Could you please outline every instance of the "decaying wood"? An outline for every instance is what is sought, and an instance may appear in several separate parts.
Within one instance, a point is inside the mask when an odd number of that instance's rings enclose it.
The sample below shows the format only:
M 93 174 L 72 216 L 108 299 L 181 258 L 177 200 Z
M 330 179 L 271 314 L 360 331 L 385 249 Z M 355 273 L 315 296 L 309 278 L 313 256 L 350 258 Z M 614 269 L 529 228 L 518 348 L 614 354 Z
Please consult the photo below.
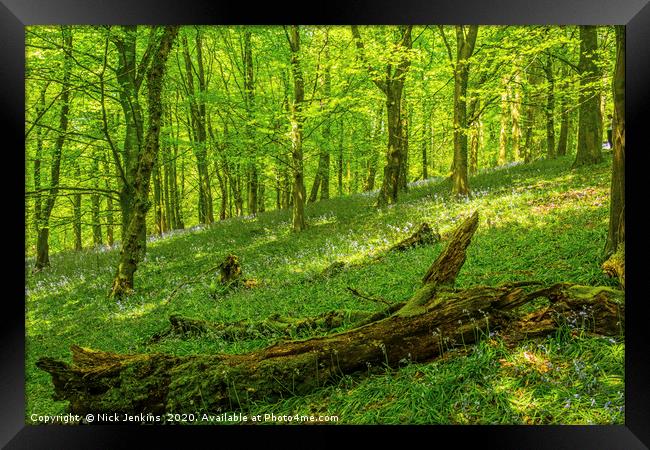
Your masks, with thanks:
M 385 311 L 373 312 L 354 310 L 333 310 L 312 317 L 302 318 L 289 317 L 274 314 L 262 321 L 243 320 L 225 323 L 190 318 L 179 315 L 173 315 L 169 317 L 169 325 L 167 329 L 153 335 L 149 342 L 154 343 L 166 338 L 203 338 L 218 339 L 229 342 L 265 338 L 291 338 L 301 335 L 326 333 L 343 326 L 354 325 L 358 326 L 385 318 L 400 308 L 404 303 L 389 306 Z
M 578 286 L 564 283 L 534 290 L 531 283 L 517 283 L 493 287 L 480 286 L 461 290 L 452 288 L 452 284 L 465 258 L 465 251 L 478 224 L 478 217 L 475 213 L 457 229 L 449 243 L 427 273 L 423 287 L 405 305 L 390 315 L 343 332 L 309 339 L 281 342 L 257 351 L 239 355 L 196 355 L 179 357 L 162 354 L 122 355 L 72 346 L 72 365 L 46 357 L 37 361 L 37 366 L 51 374 L 56 398 L 69 401 L 70 412 L 79 414 L 105 412 L 117 413 L 150 412 L 154 413 L 232 410 L 242 408 L 252 401 L 273 401 L 289 396 L 306 394 L 336 380 L 343 375 L 367 370 L 369 366 L 397 367 L 405 361 L 420 362 L 430 360 L 453 348 L 474 343 L 490 332 L 498 331 L 512 342 L 552 333 L 562 323 L 604 335 L 620 335 L 624 329 L 624 293 L 611 288 Z M 539 297 L 547 298 L 550 305 L 529 315 L 517 315 L 517 308 Z
M 432 229 L 428 223 L 424 222 L 417 228 L 415 232 L 408 237 L 390 247 L 387 251 L 384 251 L 379 254 L 374 256 L 372 260 L 381 260 L 388 252 L 399 251 L 405 251 L 418 246 L 437 243 L 441 240 L 441 236 L 437 230 Z M 336 275 L 347 268 L 364 265 L 364 263 L 359 263 L 351 264 L 340 261 L 335 261 L 324 269 L 320 274 L 321 277 L 329 278 Z
M 220 274 L 219 283 L 223 286 L 230 288 L 234 288 L 242 286 L 247 287 L 254 287 L 258 284 L 257 280 L 244 278 L 242 274 L 242 269 L 237 256 L 229 253 L 222 262 L 205 270 L 197 275 L 184 281 L 174 288 L 163 303 L 166 304 L 172 300 L 183 287 L 200 282 L 206 275 L 213 274 L 219 269 Z
M 441 237 L 439 233 L 430 227 L 429 223 L 423 222 L 412 235 L 405 239 L 390 247 L 389 251 L 404 251 L 420 245 L 432 244 L 440 241 Z
M 617 248 L 617 251 L 608 259 L 603 263 L 602 268 L 607 275 L 611 277 L 617 277 L 620 285 L 622 289 L 625 289 L 625 245 L 623 241 Z

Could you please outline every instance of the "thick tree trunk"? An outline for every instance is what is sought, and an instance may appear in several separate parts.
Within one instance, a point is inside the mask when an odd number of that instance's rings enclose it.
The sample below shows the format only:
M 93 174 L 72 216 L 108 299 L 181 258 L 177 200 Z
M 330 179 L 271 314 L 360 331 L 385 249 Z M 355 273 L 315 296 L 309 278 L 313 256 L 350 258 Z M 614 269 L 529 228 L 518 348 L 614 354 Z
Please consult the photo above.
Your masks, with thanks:
M 151 172 L 158 153 L 162 110 L 161 99 L 163 79 L 165 72 L 167 59 L 174 40 L 178 32 L 178 26 L 166 26 L 162 37 L 158 45 L 147 73 L 149 124 L 144 147 L 138 158 L 137 171 L 133 180 L 134 193 L 133 208 L 126 235 L 122 237 L 122 245 L 118 265 L 111 292 L 111 297 L 118 298 L 130 293 L 134 287 L 134 276 L 139 260 L 137 255 L 142 254 L 140 231 L 145 228 L 146 216 L 149 206 L 149 188 Z
M 579 63 L 580 75 L 579 118 L 578 143 L 574 167 L 602 162 L 602 119 L 600 105 L 600 72 L 596 64 L 598 47 L 596 26 L 580 26 L 580 59 Z
M 605 257 L 611 256 L 625 239 L 625 118 L 625 29 L 621 26 L 616 26 L 617 56 L 613 84 L 614 114 L 613 133 L 613 152 L 612 177 L 610 195 L 610 211 L 608 237 L 605 248 Z
M 300 36 L 298 26 L 292 25 L 289 29 L 288 35 L 291 52 L 291 65 L 294 83 L 294 101 L 291 107 L 291 131 L 292 153 L 293 181 L 293 189 L 292 228 L 293 232 L 299 232 L 305 229 L 304 206 L 306 198 L 306 192 L 304 183 L 303 154 L 302 144 L 303 134 L 302 128 L 303 124 L 302 109 L 302 104 L 304 100 L 304 83 L 303 76 L 300 64 Z
M 373 81 L 386 97 L 388 140 L 386 155 L 386 165 L 384 169 L 384 175 L 376 206 L 381 207 L 396 203 L 398 199 L 399 183 L 403 152 L 402 147 L 403 143 L 401 111 L 402 95 L 406 74 L 410 66 L 410 58 L 405 54 L 401 54 L 397 64 L 387 64 L 384 77 L 377 77 L 374 70 L 369 66 L 369 73 Z M 412 46 L 412 25 L 407 26 L 400 26 L 400 38 L 394 45 L 409 50 Z M 361 59 L 366 65 L 363 41 L 357 26 L 352 26 L 351 30 Z
M 56 399 L 69 401 L 70 413 L 177 413 L 241 409 L 256 401 L 275 401 L 288 396 L 305 395 L 347 374 L 367 371 L 370 366 L 399 367 L 402 362 L 424 362 L 440 356 L 450 349 L 474 343 L 491 332 L 497 331 L 512 343 L 533 337 L 544 336 L 554 331 L 562 321 L 572 321 L 587 331 L 608 335 L 620 335 L 624 327 L 623 293 L 603 286 L 598 288 L 560 284 L 530 292 L 522 288 L 532 283 L 515 283 L 498 287 L 476 287 L 460 290 L 451 287 L 465 259 L 466 249 L 478 224 L 478 217 L 475 213 L 455 231 L 448 246 L 433 264 L 425 277 L 425 283 L 406 304 L 386 317 L 381 313 L 350 330 L 312 339 L 283 342 L 243 355 L 210 355 L 174 356 L 162 354 L 123 355 L 72 346 L 73 365 L 46 357 L 38 359 L 37 366 L 52 375 Z M 540 297 L 550 299 L 550 306 L 524 316 L 514 315 L 512 310 Z M 241 323 L 223 327 L 214 324 L 213 334 L 231 339 L 242 335 Z M 206 322 L 176 320 L 179 333 L 205 332 Z M 336 321 L 342 318 L 335 313 L 302 322 L 315 327 L 317 332 L 330 328 L 326 320 Z M 279 334 L 298 325 L 284 323 L 277 316 L 266 323 Z M 589 310 L 589 320 L 579 321 L 585 310 Z

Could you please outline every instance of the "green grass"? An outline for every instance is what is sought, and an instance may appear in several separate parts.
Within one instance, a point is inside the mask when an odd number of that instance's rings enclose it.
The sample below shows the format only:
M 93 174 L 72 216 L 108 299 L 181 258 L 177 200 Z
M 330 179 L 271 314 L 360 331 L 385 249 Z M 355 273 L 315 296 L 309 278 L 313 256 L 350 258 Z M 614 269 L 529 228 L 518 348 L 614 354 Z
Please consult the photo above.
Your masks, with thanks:
M 221 352 L 238 354 L 270 344 L 264 340 L 227 343 L 216 340 L 165 340 L 149 346 L 145 340 L 165 326 L 170 313 L 218 321 L 262 319 L 273 313 L 302 317 L 340 308 L 375 310 L 382 306 L 349 295 L 347 285 L 393 301 L 406 300 L 419 284 L 421 276 L 443 247 L 443 243 L 388 255 L 378 261 L 372 258 L 426 221 L 446 234 L 470 211 L 479 210 L 480 224 L 457 282 L 458 287 L 523 280 L 617 286 L 600 271 L 601 256 L 607 234 L 611 162 L 571 171 L 568 157 L 552 161 L 521 165 L 477 175 L 470 180 L 474 196 L 466 201 L 450 201 L 448 182 L 435 180 L 410 189 L 397 205 L 379 211 L 372 206 L 376 196 L 359 194 L 311 204 L 306 207 L 308 229 L 300 234 L 291 233 L 289 211 L 272 211 L 253 218 L 229 219 L 205 230 L 181 233 L 148 243 L 147 258 L 136 273 L 136 293 L 121 303 L 106 299 L 117 257 L 117 251 L 53 254 L 51 269 L 28 277 L 26 289 L 26 416 L 64 413 L 65 403 L 52 400 L 51 376 L 35 367 L 35 361 L 43 355 L 70 361 L 70 344 L 117 352 L 162 352 L 180 355 Z M 508 423 L 619 424 L 624 422 L 624 337 L 616 339 L 575 335 L 565 329 L 548 338 L 507 349 L 498 336 L 429 364 L 407 364 L 398 370 L 370 368 L 367 374 L 344 377 L 335 384 L 307 396 L 289 398 L 274 404 L 254 404 L 246 414 L 329 414 L 339 416 L 338 423 L 408 423 L 475 424 Z M 260 280 L 260 287 L 211 298 L 211 277 L 183 288 L 167 306 L 163 301 L 178 284 L 219 263 L 229 251 L 239 255 L 246 277 Z M 317 275 L 334 260 L 358 263 L 326 279 Z

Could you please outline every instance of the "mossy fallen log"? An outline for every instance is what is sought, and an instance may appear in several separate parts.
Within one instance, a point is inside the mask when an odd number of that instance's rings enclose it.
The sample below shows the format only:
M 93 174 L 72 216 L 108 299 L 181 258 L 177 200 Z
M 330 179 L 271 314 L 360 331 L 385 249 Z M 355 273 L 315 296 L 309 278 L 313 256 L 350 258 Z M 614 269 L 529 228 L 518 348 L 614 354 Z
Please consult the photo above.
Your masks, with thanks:
M 169 316 L 169 326 L 164 330 L 153 335 L 149 342 L 154 343 L 166 338 L 203 338 L 218 339 L 229 342 L 263 338 L 292 338 L 298 336 L 321 334 L 329 332 L 339 327 L 353 325 L 360 326 L 386 317 L 400 308 L 404 304 L 396 304 L 382 311 L 374 312 L 355 310 L 333 310 L 315 316 L 303 318 L 291 317 L 274 314 L 261 321 L 244 320 L 224 323 L 191 318 L 178 315 Z
M 478 217 L 476 213 L 461 225 L 424 279 L 424 287 L 406 305 L 387 317 L 331 335 L 278 343 L 263 349 L 240 355 L 196 355 L 179 357 L 163 354 L 124 355 L 72 346 L 72 364 L 45 357 L 38 360 L 37 366 L 51 375 L 56 399 L 68 401 L 71 413 L 147 413 L 217 411 L 240 409 L 253 401 L 274 401 L 289 396 L 307 394 L 348 374 L 366 371 L 369 365 L 397 367 L 405 361 L 418 362 L 428 361 L 455 347 L 470 345 L 495 330 L 512 342 L 551 333 L 563 323 L 602 335 L 620 335 L 624 329 L 624 293 L 611 288 L 578 286 L 566 283 L 535 289 L 531 285 L 511 284 L 494 287 L 479 286 L 461 290 L 452 288 L 452 284 L 464 261 L 465 251 L 477 226 Z M 519 315 L 516 309 L 540 297 L 548 298 L 549 305 L 531 314 Z M 408 313 L 401 313 L 409 306 Z

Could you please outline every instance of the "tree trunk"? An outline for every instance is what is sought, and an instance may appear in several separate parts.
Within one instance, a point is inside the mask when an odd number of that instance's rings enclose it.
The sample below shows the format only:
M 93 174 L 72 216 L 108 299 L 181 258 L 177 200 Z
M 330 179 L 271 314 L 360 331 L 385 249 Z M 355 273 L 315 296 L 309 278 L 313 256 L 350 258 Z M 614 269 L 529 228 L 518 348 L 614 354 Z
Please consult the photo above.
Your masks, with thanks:
M 605 258 L 614 254 L 619 246 L 625 239 L 625 117 L 625 27 L 616 25 L 616 63 L 613 81 L 614 118 L 613 129 L 613 152 L 612 177 L 610 195 L 610 211 L 608 237 L 605 248 Z
M 555 124 L 554 120 L 555 100 L 555 80 L 553 71 L 552 58 L 549 56 L 544 67 L 547 84 L 547 100 L 545 112 L 546 116 L 546 127 L 547 159 L 553 159 L 556 157 L 555 152 Z
M 388 134 L 388 143 L 386 155 L 386 165 L 384 169 L 384 175 L 376 206 L 381 207 L 396 203 L 398 198 L 400 172 L 402 163 L 402 149 L 403 141 L 401 111 L 402 93 L 406 74 L 410 66 L 410 59 L 405 52 L 398 56 L 399 61 L 393 69 L 393 64 L 388 64 L 385 71 L 386 75 L 382 79 L 376 76 L 373 69 L 369 66 L 369 72 L 373 81 L 386 97 L 387 122 Z M 412 25 L 399 27 L 399 37 L 394 46 L 404 49 L 412 49 Z M 352 26 L 351 28 L 359 54 L 363 62 L 366 63 L 363 42 L 357 26 Z
M 118 178 L 120 182 L 121 239 L 124 241 L 134 208 L 135 194 L 133 183 L 137 170 L 137 161 L 143 147 L 143 124 L 142 109 L 139 98 L 142 76 L 138 70 L 137 55 L 137 26 L 120 26 L 120 32 L 110 35 L 117 50 L 118 56 L 118 63 L 115 74 L 119 87 L 118 93 L 120 106 L 124 115 L 126 128 L 122 152 L 122 169 Z M 138 232 L 140 242 L 137 248 L 138 253 L 134 256 L 138 262 L 143 259 L 146 251 L 146 221 L 141 223 Z M 120 165 L 120 160 L 115 162 Z
M 293 186 L 292 231 L 299 232 L 305 229 L 304 207 L 306 194 L 304 183 L 303 158 L 303 152 L 302 145 L 303 133 L 302 128 L 303 124 L 302 109 L 302 104 L 304 100 L 304 83 L 302 71 L 300 65 L 300 35 L 298 26 L 294 25 L 289 27 L 288 37 L 291 50 L 291 65 L 294 84 L 294 101 L 291 107 L 291 132 L 292 152 Z
M 401 128 L 402 140 L 400 146 L 400 150 L 401 154 L 400 158 L 399 187 L 400 191 L 404 192 L 408 192 L 409 156 L 409 129 L 411 117 L 411 112 L 407 107 L 405 90 L 403 90 L 403 98 L 401 106 L 402 110 L 401 118 L 402 124 Z
M 35 270 L 39 271 L 50 264 L 49 257 L 49 220 L 55 203 L 57 198 L 60 174 L 61 157 L 66 137 L 68 122 L 68 117 L 70 106 L 70 76 L 72 61 L 72 34 L 70 28 L 66 26 L 62 26 L 64 56 L 63 75 L 60 101 L 61 107 L 59 118 L 58 134 L 55 141 L 50 171 L 50 189 L 44 201 L 40 217 L 39 230 L 37 241 L 37 252 L 35 266 Z
M 521 117 L 521 97 L 519 89 L 520 81 L 521 78 L 518 71 L 513 78 L 513 83 L 511 89 L 511 93 L 510 98 L 512 99 L 511 106 L 512 139 L 512 145 L 513 157 L 516 162 L 522 159 L 521 144 L 521 125 L 520 121 Z
M 478 154 L 480 145 L 481 133 L 481 121 L 477 121 L 472 124 L 471 129 L 471 134 L 469 158 L 469 174 L 473 176 L 478 172 Z
M 305 395 L 337 380 L 343 375 L 365 372 L 372 366 L 398 367 L 405 362 L 420 363 L 440 356 L 450 349 L 474 343 L 491 332 L 498 331 L 512 343 L 551 333 L 563 322 L 589 308 L 590 320 L 577 324 L 591 332 L 619 336 L 624 326 L 624 306 L 621 292 L 605 287 L 598 288 L 559 284 L 529 292 L 523 288 L 532 283 L 515 283 L 498 287 L 476 287 L 460 290 L 451 287 L 465 260 L 466 249 L 478 224 L 478 215 L 474 214 L 456 230 L 448 246 L 436 260 L 425 277 L 425 283 L 404 306 L 386 317 L 380 314 L 370 322 L 347 331 L 311 339 L 281 342 L 263 349 L 240 355 L 208 355 L 174 356 L 162 354 L 123 355 L 72 346 L 73 365 L 47 357 L 39 358 L 36 366 L 52 375 L 56 399 L 69 401 L 69 411 L 76 414 L 97 413 L 178 413 L 245 409 L 250 403 L 259 401 L 272 402 L 288 396 Z M 511 311 L 539 297 L 547 297 L 552 305 L 527 315 L 516 316 Z
M 429 124 L 426 118 L 426 114 L 423 109 L 423 118 L 421 132 L 421 152 L 422 156 L 421 160 L 422 166 L 422 179 L 425 180 L 428 178 L 428 164 L 427 153 L 428 145 L 427 132 L 429 129 Z
M 598 47 L 597 36 L 597 26 L 580 26 L 580 59 L 579 63 L 580 75 L 578 142 L 576 157 L 573 167 L 599 163 L 602 161 L 602 119 L 600 107 L 600 73 L 596 64 Z
M 132 212 L 126 235 L 122 236 L 122 246 L 118 265 L 111 292 L 111 297 L 118 298 L 128 294 L 134 289 L 134 274 L 137 269 L 138 260 L 137 256 L 141 251 L 140 231 L 145 227 L 146 216 L 149 205 L 148 197 L 151 172 L 158 153 L 162 111 L 161 96 L 167 59 L 174 40 L 178 32 L 178 26 L 165 26 L 163 35 L 155 51 L 151 65 L 147 71 L 148 107 L 149 123 L 144 147 L 138 158 L 138 169 L 135 175 L 133 186 L 135 194 Z
M 93 237 L 93 243 L 95 247 L 103 244 L 100 214 L 101 208 L 101 199 L 99 193 L 93 193 L 91 196 L 91 214 Z M 94 178 L 93 181 L 95 188 L 99 188 L 99 155 L 95 154 L 93 157 L 93 161 L 92 165 Z
M 113 198 L 109 195 L 106 199 L 106 227 L 107 245 L 112 246 L 114 243 L 114 227 L 113 202 Z M 106 174 L 110 174 L 110 171 L 108 159 L 105 155 L 103 160 L 104 172 Z M 107 190 L 111 189 L 110 179 L 108 176 L 105 180 L 105 187 Z
M 452 181 L 452 196 L 468 196 L 470 192 L 468 179 L 467 116 L 467 93 L 469 74 L 469 59 L 473 53 L 478 31 L 478 25 L 470 25 L 467 31 L 463 25 L 456 25 L 457 45 L 457 55 L 454 73 L 454 151 Z
M 156 233 L 160 235 L 164 232 L 164 214 L 163 209 L 162 200 L 159 163 L 157 157 L 152 172 L 153 177 L 154 205 L 154 217 L 156 228 Z
M 499 166 L 504 166 L 507 162 L 508 125 L 508 104 L 507 77 L 504 77 L 503 81 L 504 89 L 501 95 L 500 127 L 499 140 L 499 150 L 497 164 Z

